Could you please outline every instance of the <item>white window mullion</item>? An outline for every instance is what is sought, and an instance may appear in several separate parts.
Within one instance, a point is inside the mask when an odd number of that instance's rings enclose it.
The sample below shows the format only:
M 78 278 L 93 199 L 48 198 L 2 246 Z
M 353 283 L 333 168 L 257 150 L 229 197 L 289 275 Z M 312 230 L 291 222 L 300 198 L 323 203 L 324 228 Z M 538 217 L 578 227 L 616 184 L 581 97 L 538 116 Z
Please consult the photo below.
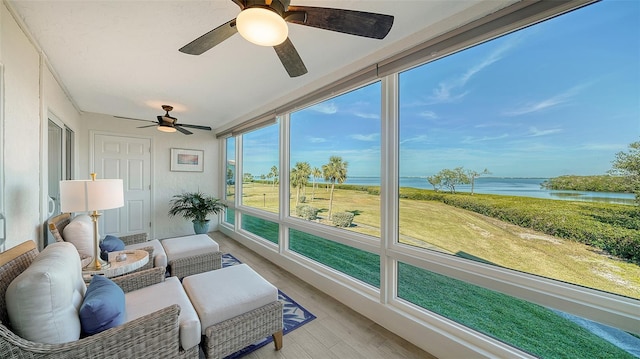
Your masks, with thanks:
M 381 95 L 381 180 L 380 203 L 381 227 L 380 250 L 380 276 L 381 280 L 380 287 L 381 303 L 387 303 L 396 297 L 397 289 L 396 260 L 387 254 L 388 250 L 398 241 L 398 183 L 399 179 L 398 156 L 399 149 L 398 138 L 398 74 L 393 74 L 382 78 Z
M 280 116 L 280 126 L 279 147 L 280 151 L 279 156 L 279 194 L 280 192 L 279 205 L 279 247 L 280 253 L 287 252 L 289 235 L 288 226 L 285 225 L 285 218 L 290 214 L 290 204 L 289 200 L 290 196 L 289 176 L 290 148 L 290 116 L 287 112 L 287 114 Z
M 236 147 L 236 154 L 235 158 L 236 162 L 235 190 L 235 195 L 234 200 L 235 206 L 234 217 L 235 215 L 234 226 L 234 231 L 238 231 L 241 227 L 241 214 L 239 210 L 241 203 L 242 198 L 243 170 L 243 137 L 244 136 L 240 135 L 236 137 L 235 145 Z

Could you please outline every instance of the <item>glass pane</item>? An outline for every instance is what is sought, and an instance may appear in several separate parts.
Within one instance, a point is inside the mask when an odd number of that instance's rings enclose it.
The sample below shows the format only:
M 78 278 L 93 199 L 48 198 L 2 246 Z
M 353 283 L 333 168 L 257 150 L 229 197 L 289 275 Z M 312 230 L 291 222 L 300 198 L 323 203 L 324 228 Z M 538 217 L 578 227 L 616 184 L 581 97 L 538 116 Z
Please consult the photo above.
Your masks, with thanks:
M 631 154 L 631 145 L 640 141 L 640 30 L 640 7 L 637 2 L 603 1 L 410 70 L 400 74 L 400 191 L 399 234 L 401 243 L 437 250 L 449 254 L 640 299 L 640 224 L 633 192 L 640 190 L 640 184 L 628 173 L 617 171 L 614 164 L 620 153 Z
M 275 213 L 279 213 L 279 188 L 278 184 L 279 152 L 279 125 L 276 124 L 243 134 L 243 152 L 242 199 L 243 205 L 252 207 Z
M 290 129 L 290 215 L 378 237 L 380 236 L 380 203 L 379 199 L 380 173 L 380 140 L 381 84 L 377 82 L 291 114 Z
M 65 179 L 70 181 L 73 177 L 74 155 L 74 132 L 66 126 L 65 128 L 65 171 Z
M 372 286 L 379 288 L 380 284 L 380 259 L 379 255 L 364 251 L 296 230 L 290 228 L 289 249 L 318 262 L 348 275 Z
M 47 153 L 48 157 L 48 211 L 47 216 L 49 217 L 60 213 L 60 194 L 59 183 L 63 178 L 63 159 L 64 153 L 63 142 L 63 129 L 51 120 L 48 120 L 48 149 Z
M 226 173 L 225 177 L 226 185 L 226 200 L 233 202 L 235 199 L 235 192 L 236 170 L 236 152 L 235 147 L 236 141 L 235 137 L 230 137 L 226 139 Z
M 268 240 L 276 244 L 278 244 L 279 225 L 277 223 L 248 215 L 244 214 L 242 216 L 242 229 L 243 229 Z
M 405 263 L 398 263 L 398 297 L 483 333 L 542 358 L 634 358 L 630 354 L 589 331 L 575 322 L 578 318 L 569 319 L 565 314 L 519 299 L 431 272 Z M 627 334 L 619 331 L 620 338 Z
M 235 225 L 235 210 L 232 208 L 227 208 L 225 211 L 225 219 L 224 217 L 225 222 L 226 222 L 232 225 Z

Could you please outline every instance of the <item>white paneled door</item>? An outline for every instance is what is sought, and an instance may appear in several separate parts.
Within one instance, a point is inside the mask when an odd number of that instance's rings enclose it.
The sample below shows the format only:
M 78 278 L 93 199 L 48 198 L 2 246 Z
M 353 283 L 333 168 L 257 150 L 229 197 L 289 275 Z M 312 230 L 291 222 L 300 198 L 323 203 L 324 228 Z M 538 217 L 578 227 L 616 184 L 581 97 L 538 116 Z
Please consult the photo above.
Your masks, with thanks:
M 144 138 L 96 134 L 93 136 L 94 142 L 93 169 L 97 174 L 97 178 L 118 178 L 123 179 L 124 189 L 124 207 L 103 211 L 100 224 L 100 233 L 103 237 L 108 234 L 120 236 L 143 232 L 149 233 L 151 228 L 150 216 L 151 212 L 150 167 L 150 139 Z

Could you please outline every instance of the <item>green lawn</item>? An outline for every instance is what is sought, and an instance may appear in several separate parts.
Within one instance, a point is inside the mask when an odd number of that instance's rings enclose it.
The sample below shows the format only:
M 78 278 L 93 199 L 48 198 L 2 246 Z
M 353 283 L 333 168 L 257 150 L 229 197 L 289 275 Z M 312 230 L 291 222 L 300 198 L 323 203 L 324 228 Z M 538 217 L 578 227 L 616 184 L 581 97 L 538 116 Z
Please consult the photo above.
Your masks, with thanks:
M 640 270 L 638 265 L 608 256 L 586 245 L 548 235 L 435 201 L 401 199 L 400 228 L 401 241 L 469 258 L 590 286 L 640 298 Z M 403 263 L 398 266 L 398 296 L 408 301 L 543 358 L 633 358 L 633 356 L 544 307 Z M 289 249 L 376 287 L 380 287 L 380 263 L 378 255 L 360 250 L 299 231 L 291 230 Z M 340 189 L 335 192 L 334 211 L 356 211 L 355 226 L 350 229 L 379 237 L 379 197 L 366 192 Z M 268 186 L 254 184 L 244 189 L 243 204 L 277 212 L 277 194 Z M 270 239 L 277 238 L 278 224 L 245 215 L 243 228 Z M 328 193 L 323 188 L 317 191 L 314 199 L 305 202 L 326 211 L 328 204 Z M 295 197 L 291 206 L 295 209 Z
M 605 291 L 640 299 L 640 266 L 635 263 L 618 259 L 588 245 L 510 223 L 438 201 L 400 198 L 399 234 L 401 242 L 415 246 L 433 249 L 459 256 Z M 335 189 L 333 212 L 347 211 L 355 212 L 354 225 L 349 230 L 377 237 L 380 237 L 380 197 L 361 190 Z M 503 196 L 483 197 L 477 194 L 473 199 L 500 201 L 500 206 L 506 208 L 510 205 L 531 208 L 535 207 L 540 212 L 556 211 L 574 217 L 581 214 L 588 219 L 595 215 L 605 217 L 601 212 L 592 212 L 592 216 L 573 212 L 586 211 L 590 208 L 602 209 L 615 208 L 623 211 L 631 206 L 573 203 L 576 210 L 570 211 L 572 202 Z M 243 204 L 277 213 L 278 187 L 255 182 L 244 186 Z M 315 197 L 311 198 L 311 188 L 306 189 L 307 199 L 305 203 L 320 209 L 319 217 L 327 216 L 329 193 L 323 186 L 315 190 Z M 295 194 L 291 200 L 291 215 L 295 217 Z M 563 219 L 561 214 L 555 214 L 554 218 Z M 621 219 L 625 218 L 622 211 L 617 217 Z M 639 234 L 640 230 L 625 229 Z M 613 227 L 607 231 L 620 232 Z
M 633 358 L 633 356 L 574 323 L 541 306 L 403 263 L 399 263 L 398 272 L 398 296 L 408 301 L 542 358 Z M 380 284 L 379 256 L 299 231 L 291 230 L 289 249 L 378 288 Z

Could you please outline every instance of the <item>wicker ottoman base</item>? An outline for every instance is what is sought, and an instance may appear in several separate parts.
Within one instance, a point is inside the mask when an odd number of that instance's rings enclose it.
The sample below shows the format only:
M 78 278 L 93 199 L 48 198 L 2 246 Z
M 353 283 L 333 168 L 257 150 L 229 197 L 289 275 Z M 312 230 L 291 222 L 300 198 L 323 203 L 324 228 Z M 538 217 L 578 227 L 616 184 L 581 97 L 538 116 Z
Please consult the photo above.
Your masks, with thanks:
M 187 236 L 165 239 L 161 241 L 167 257 L 168 267 L 169 274 L 180 279 L 193 274 L 201 273 L 221 268 L 222 264 L 222 252 L 220 252 L 218 244 L 206 234 L 199 234 Z
M 199 317 L 203 331 L 204 339 L 200 342 L 207 359 L 223 358 L 270 335 L 273 337 L 276 351 L 282 347 L 283 325 L 283 305 L 278 299 L 277 288 L 263 278 L 246 264 L 241 264 L 213 271 L 197 274 L 185 277 L 182 284 Z
M 275 346 L 275 350 L 281 350 L 283 341 L 283 304 L 278 301 L 272 303 L 244 314 L 208 327 L 205 331 L 206 334 L 201 343 L 207 359 L 218 359 L 223 358 L 253 343 L 270 335 L 272 335 Z

